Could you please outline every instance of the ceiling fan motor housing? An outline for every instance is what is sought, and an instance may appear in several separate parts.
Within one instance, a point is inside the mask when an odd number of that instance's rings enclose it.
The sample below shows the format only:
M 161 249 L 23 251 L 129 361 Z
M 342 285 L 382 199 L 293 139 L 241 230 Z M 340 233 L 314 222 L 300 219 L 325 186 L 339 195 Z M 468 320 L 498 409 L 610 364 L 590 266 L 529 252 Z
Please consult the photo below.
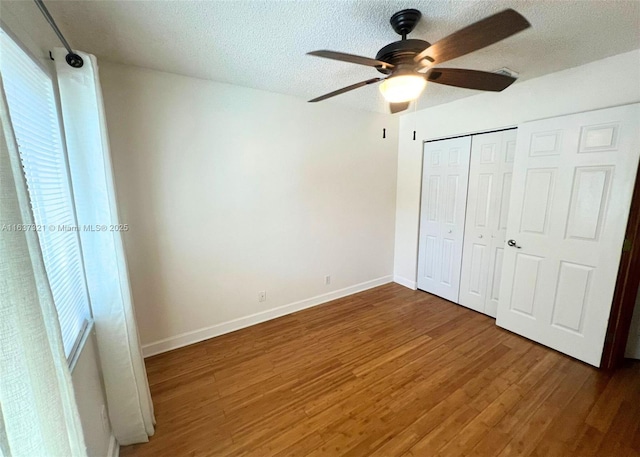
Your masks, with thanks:
M 396 73 L 399 65 L 407 68 L 407 66 L 415 66 L 414 57 L 425 49 L 431 44 L 423 40 L 415 39 L 407 39 L 405 36 L 411 33 L 421 18 L 421 12 L 416 9 L 405 9 L 394 13 L 390 19 L 390 23 L 396 33 L 402 36 L 402 40 L 394 42 L 379 50 L 375 59 L 392 64 L 396 69 L 392 70 L 385 68 L 378 68 L 378 71 L 384 74 Z
M 408 65 L 415 66 L 414 57 L 425 49 L 431 45 L 427 41 L 416 39 L 406 39 L 391 43 L 379 50 L 376 56 L 376 60 L 378 60 L 389 63 L 397 67 L 401 65 Z M 391 74 L 393 70 L 386 68 L 377 68 L 378 71 L 384 74 Z

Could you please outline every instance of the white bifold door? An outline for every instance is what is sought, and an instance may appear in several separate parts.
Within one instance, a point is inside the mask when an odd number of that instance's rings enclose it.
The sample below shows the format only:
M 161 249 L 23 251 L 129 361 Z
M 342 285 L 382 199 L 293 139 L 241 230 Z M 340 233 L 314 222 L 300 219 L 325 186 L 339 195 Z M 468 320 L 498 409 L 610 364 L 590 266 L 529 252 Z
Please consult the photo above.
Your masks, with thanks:
M 516 142 L 516 129 L 476 135 L 472 137 L 466 220 L 465 227 L 459 301 L 461 305 L 492 316 L 496 316 L 499 296 L 511 184 Z
M 458 301 L 468 178 L 471 138 L 467 136 L 458 138 L 425 143 L 423 153 L 423 176 L 419 236 L 418 275 L 417 282 L 418 288 L 452 301 Z
M 498 325 L 593 365 L 599 367 L 608 323 L 640 152 L 640 104 L 624 106 L 527 123 L 519 126 L 513 175 L 497 317 Z

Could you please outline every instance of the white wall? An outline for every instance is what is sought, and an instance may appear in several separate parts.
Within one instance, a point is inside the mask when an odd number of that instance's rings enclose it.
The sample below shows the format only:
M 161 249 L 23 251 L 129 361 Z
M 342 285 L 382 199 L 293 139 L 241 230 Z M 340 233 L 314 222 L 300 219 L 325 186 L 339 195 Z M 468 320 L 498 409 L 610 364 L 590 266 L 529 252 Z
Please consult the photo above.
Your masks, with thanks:
M 297 98 L 139 68 L 101 62 L 100 70 L 113 158 L 121 221 L 132 227 L 124 236 L 138 323 L 146 355 L 183 345 L 392 280 L 397 151 L 397 117 L 335 107 L 328 103 L 310 104 Z M 258 291 L 266 291 L 267 302 L 258 303 Z M 331 275 L 331 285 L 324 285 L 325 275 Z M 382 129 L 387 128 L 387 139 L 382 139 Z
M 522 122 L 636 102 L 640 101 L 640 49 L 574 68 L 515 84 L 503 93 L 485 93 L 402 116 L 400 120 L 394 266 L 394 280 L 415 289 L 417 259 L 422 151 L 422 140 L 426 140 L 515 126 Z M 417 141 L 412 141 L 413 129 L 417 130 Z
M 49 49 L 60 45 L 57 37 L 42 15 L 34 2 L 6 1 L 0 1 L 0 19 L 24 48 L 28 49 L 31 54 L 47 66 L 53 69 L 49 56 Z

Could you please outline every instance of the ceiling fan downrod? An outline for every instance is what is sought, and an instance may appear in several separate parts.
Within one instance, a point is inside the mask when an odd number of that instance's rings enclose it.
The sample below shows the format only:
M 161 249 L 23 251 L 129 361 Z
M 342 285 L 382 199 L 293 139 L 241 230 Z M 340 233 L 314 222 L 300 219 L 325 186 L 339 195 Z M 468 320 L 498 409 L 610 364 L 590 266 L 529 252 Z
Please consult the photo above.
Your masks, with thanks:
M 405 9 L 394 13 L 390 19 L 390 23 L 396 33 L 402 36 L 402 40 L 406 40 L 406 36 L 411 33 L 421 18 L 421 12 L 416 9 Z

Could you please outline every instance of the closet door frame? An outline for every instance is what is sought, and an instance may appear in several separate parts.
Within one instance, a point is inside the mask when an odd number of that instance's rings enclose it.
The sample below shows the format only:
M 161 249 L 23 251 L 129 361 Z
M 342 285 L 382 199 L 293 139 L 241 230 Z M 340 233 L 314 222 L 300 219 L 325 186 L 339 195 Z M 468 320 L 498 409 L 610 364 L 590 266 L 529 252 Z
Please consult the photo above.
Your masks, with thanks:
M 633 240 L 631 250 L 623 254 L 616 284 L 616 288 L 604 346 L 601 369 L 608 370 L 613 370 L 619 367 L 624 360 L 624 352 L 630 329 L 631 318 L 636 302 L 636 298 L 640 285 L 640 179 L 636 179 L 631 211 L 627 228 L 626 238 Z M 424 146 L 426 142 L 437 141 L 465 136 L 470 136 L 507 130 L 517 129 L 517 124 L 497 129 L 483 130 L 449 136 L 438 137 L 427 140 L 423 140 L 420 148 L 421 162 L 421 181 L 419 207 L 420 213 L 422 206 L 422 174 L 424 170 Z M 416 252 L 416 267 L 419 260 L 419 252 Z M 420 214 L 419 216 L 418 236 L 420 232 Z M 640 177 L 640 167 L 636 176 Z
M 424 150 L 426 144 L 434 142 L 448 140 L 465 137 L 472 137 L 478 135 L 517 129 L 517 125 L 511 125 L 493 129 L 476 131 L 467 133 L 463 133 L 455 135 L 432 138 L 427 140 L 423 140 L 420 149 L 421 160 L 420 189 L 418 231 L 417 235 L 418 239 L 416 257 L 416 274 L 415 289 L 424 290 L 419 287 L 420 265 L 421 236 L 423 229 L 423 213 L 424 177 L 425 168 L 429 164 L 425 164 L 424 159 L 425 155 Z M 463 222 L 463 241 L 464 239 L 464 226 L 466 223 L 466 198 L 465 200 L 465 219 Z M 458 286 L 458 296 L 455 302 L 459 303 L 459 283 Z M 467 171 L 467 188 L 468 186 L 468 178 L 469 168 Z
M 628 240 L 627 249 L 623 249 L 614 295 L 601 362 L 601 368 L 607 370 L 614 370 L 622 366 L 625 358 L 625 351 L 629 334 L 631 329 L 631 324 L 640 285 L 640 166 L 639 164 L 631 205 L 629 218 L 624 240 Z

